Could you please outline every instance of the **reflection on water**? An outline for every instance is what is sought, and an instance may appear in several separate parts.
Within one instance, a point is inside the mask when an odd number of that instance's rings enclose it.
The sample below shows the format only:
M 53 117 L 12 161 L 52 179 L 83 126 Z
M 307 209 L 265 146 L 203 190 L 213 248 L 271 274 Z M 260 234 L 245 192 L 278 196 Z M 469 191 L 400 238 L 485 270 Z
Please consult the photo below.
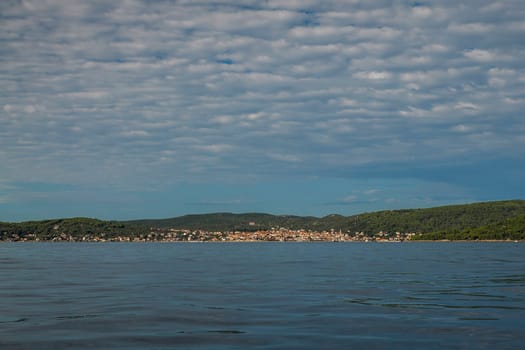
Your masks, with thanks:
M 522 346 L 522 330 L 525 326 L 525 245 L 508 243 L 412 243 L 408 244 L 322 243 L 300 243 L 132 244 L 40 243 L 20 244 L 0 244 L 0 349 L 75 349 L 92 348 L 155 349 L 288 349 L 351 348 L 390 349 L 422 348 L 429 349 L 515 349 Z

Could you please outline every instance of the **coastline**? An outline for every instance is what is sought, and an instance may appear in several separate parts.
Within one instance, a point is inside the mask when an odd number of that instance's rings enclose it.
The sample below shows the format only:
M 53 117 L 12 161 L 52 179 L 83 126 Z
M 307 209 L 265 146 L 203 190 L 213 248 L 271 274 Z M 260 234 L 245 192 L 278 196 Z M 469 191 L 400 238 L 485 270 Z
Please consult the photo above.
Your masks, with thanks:
M 193 240 L 189 241 L 179 240 L 136 240 L 124 241 L 114 240 L 62 240 L 58 241 L 54 240 L 0 240 L 0 244 L 5 243 L 29 243 L 27 244 L 36 243 L 63 244 L 74 243 L 111 243 L 131 243 L 135 244 L 162 243 L 167 244 L 171 243 L 192 244 L 206 243 L 211 244 L 216 243 L 220 244 L 235 243 L 287 243 L 291 244 L 298 243 L 350 243 L 384 244 L 395 243 L 478 243 L 525 243 L 525 240 L 494 240 L 415 240 L 393 241 L 369 240 L 370 241 L 352 240 L 341 241 L 327 240 L 306 240 L 302 241 L 288 240 L 219 240 L 214 241 L 208 240 Z

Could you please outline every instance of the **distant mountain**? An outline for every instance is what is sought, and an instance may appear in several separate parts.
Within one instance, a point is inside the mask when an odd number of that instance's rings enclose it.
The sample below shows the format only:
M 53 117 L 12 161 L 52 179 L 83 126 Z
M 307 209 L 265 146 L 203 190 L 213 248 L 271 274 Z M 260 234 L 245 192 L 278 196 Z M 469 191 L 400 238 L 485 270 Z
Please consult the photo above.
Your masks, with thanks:
M 59 219 L 16 223 L 0 223 L 0 240 L 16 240 L 22 238 L 49 240 L 59 237 L 63 240 L 78 240 L 82 238 L 99 237 L 109 238 L 120 236 L 135 237 L 148 235 L 151 230 L 181 229 L 225 232 L 266 230 L 273 228 L 303 229 L 316 231 L 331 230 L 347 232 L 351 234 L 361 232 L 371 237 L 381 231 L 389 233 L 402 232 L 412 232 L 422 234 L 416 237 L 422 239 L 525 239 L 525 200 L 510 200 L 446 206 L 422 209 L 387 210 L 350 216 L 330 215 L 321 218 L 309 216 L 274 215 L 261 213 L 246 213 L 242 214 L 222 213 L 187 215 L 168 219 L 120 221 L 104 221 L 86 218 Z

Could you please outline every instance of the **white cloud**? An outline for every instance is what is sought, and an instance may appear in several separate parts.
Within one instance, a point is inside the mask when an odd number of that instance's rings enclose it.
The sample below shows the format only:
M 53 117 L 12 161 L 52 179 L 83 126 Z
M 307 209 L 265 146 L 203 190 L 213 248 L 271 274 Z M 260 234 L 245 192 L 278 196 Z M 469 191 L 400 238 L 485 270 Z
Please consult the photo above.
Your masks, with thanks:
M 449 47 L 446 46 L 441 44 L 430 44 L 422 46 L 422 50 L 423 52 L 438 53 L 444 53 L 449 51 L 450 50 Z
M 355 74 L 355 76 L 361 79 L 376 80 L 382 80 L 389 79 L 393 76 L 390 72 L 386 71 L 372 71 L 370 72 L 359 72 Z
M 146 137 L 150 136 L 150 133 L 146 131 L 142 130 L 129 130 L 131 131 L 126 131 L 122 132 L 122 135 L 128 137 Z
M 475 49 L 464 52 L 465 57 L 469 58 L 476 61 L 483 62 L 488 62 L 495 61 L 502 58 L 501 57 L 501 56 L 493 52 L 486 50 L 478 49 Z
M 37 109 L 36 108 L 36 107 L 32 105 L 28 105 L 24 107 L 24 111 L 29 114 L 31 114 L 35 113 Z
M 431 8 L 427 7 L 419 6 L 412 8 L 412 15 L 420 19 L 425 19 L 431 16 L 432 16 L 433 12 Z
M 460 133 L 464 133 L 472 131 L 473 129 L 472 127 L 462 124 L 458 124 L 460 125 L 456 125 L 451 128 L 452 131 Z
M 359 200 L 358 196 L 354 195 L 349 195 L 345 197 L 340 201 L 347 204 L 352 203 L 353 203 Z
M 76 99 L 98 99 L 103 98 L 109 96 L 109 93 L 105 91 L 81 91 L 79 92 L 70 92 L 64 93 L 59 95 L 60 97 Z
M 373 195 L 378 193 L 381 191 L 378 189 L 367 189 L 369 190 L 365 190 L 364 193 L 366 195 Z
M 482 34 L 487 33 L 495 29 L 493 24 L 481 23 L 462 23 L 461 24 L 455 23 L 450 25 L 448 29 L 453 32 L 465 34 Z
M 233 122 L 234 120 L 235 119 L 231 116 L 225 115 L 221 115 L 223 116 L 219 116 L 212 118 L 212 121 L 221 124 L 229 124 Z
M 516 146 L 507 150 L 510 155 L 524 145 L 521 135 L 525 74 L 519 60 L 525 51 L 520 39 L 519 6 L 514 3 L 497 6 L 474 6 L 469 0 L 464 6 L 449 2 L 419 6 L 381 1 L 362 2 L 268 1 L 90 2 L 86 3 L 45 0 L 3 5 L 0 37 L 3 43 L 0 82 L 2 87 L 0 129 L 0 160 L 4 166 L 0 177 L 13 180 L 58 179 L 72 182 L 119 181 L 134 184 L 148 183 L 152 173 L 169 183 L 200 177 L 212 180 L 223 177 L 272 174 L 306 176 L 321 176 L 326 173 L 346 176 L 356 167 L 374 166 L 383 162 L 402 163 L 414 158 L 420 165 L 437 158 L 446 159 L 456 151 L 446 151 L 450 145 L 474 156 L 479 148 L 460 145 L 456 133 L 491 129 L 495 155 L 500 149 L 496 140 L 514 140 Z M 135 168 L 140 162 L 148 171 Z
M 462 110 L 475 110 L 473 111 L 479 110 L 479 107 L 475 104 L 468 102 L 463 102 L 459 101 L 454 107 L 454 108 Z
M 195 149 L 204 151 L 212 153 L 222 153 L 231 151 L 234 147 L 232 145 L 228 144 L 211 144 L 209 145 L 200 145 L 194 146 Z
M 297 156 L 292 154 L 276 153 L 268 153 L 267 156 L 272 159 L 282 162 L 291 163 L 297 163 L 303 161 Z
M 513 69 L 491 68 L 488 72 L 488 79 L 489 85 L 493 87 L 500 88 L 504 87 L 510 84 L 516 84 L 516 78 L 518 77 L 518 73 Z

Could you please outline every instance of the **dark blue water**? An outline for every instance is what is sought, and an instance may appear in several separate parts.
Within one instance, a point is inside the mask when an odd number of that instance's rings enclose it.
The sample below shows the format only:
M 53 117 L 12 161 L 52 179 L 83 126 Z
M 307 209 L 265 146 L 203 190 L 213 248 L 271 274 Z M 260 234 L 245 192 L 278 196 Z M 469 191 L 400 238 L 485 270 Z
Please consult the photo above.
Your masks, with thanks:
M 507 243 L 406 243 L 402 244 L 352 243 L 145 243 L 90 244 L 86 243 L 2 243 L 0 247 L 0 349 L 450 349 L 519 349 L 525 341 L 525 244 Z

